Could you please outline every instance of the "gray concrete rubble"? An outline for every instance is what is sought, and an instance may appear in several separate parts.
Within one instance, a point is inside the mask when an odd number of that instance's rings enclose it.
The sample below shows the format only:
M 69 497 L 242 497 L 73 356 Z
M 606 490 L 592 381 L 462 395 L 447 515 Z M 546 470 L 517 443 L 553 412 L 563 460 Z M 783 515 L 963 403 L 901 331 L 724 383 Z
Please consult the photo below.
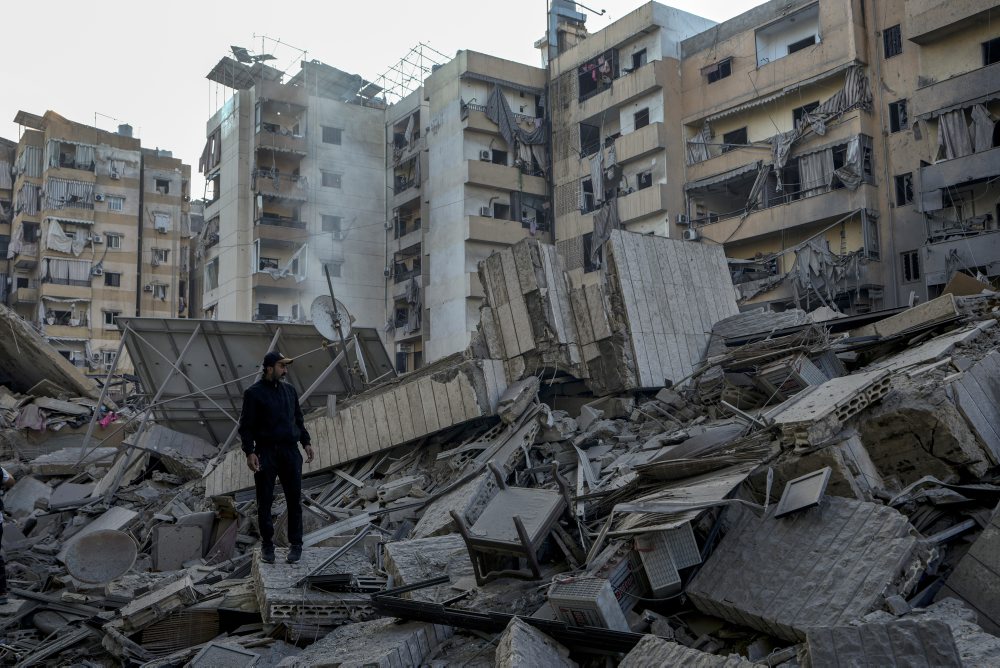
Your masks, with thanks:
M 43 342 L 28 343 L 41 371 L 0 363 L 0 461 L 19 481 L 7 494 L 3 542 L 11 599 L 0 607 L 0 664 L 97 666 L 306 665 L 620 665 L 767 666 L 876 665 L 1000 666 L 1000 413 L 999 294 L 950 294 L 913 308 L 842 317 L 834 309 L 737 312 L 721 248 L 614 230 L 602 250 L 602 265 L 582 278 L 579 252 L 526 239 L 490 256 L 479 267 L 485 300 L 468 350 L 397 378 L 373 331 L 339 368 L 336 345 L 323 347 L 309 325 L 223 323 L 210 341 L 222 347 L 225 331 L 244 337 L 231 350 L 266 350 L 276 336 L 316 359 L 296 364 L 313 389 L 304 406 L 316 456 L 303 475 L 304 554 L 288 564 L 287 502 L 280 490 L 272 508 L 278 559 L 262 561 L 253 481 L 228 413 L 238 410 L 240 381 L 221 376 L 202 341 L 184 361 L 185 379 L 169 377 L 171 365 L 148 351 L 133 357 L 137 375 L 101 387 L 79 387 Z M 166 348 L 180 334 L 133 321 Z M 187 336 L 205 322 L 184 320 Z

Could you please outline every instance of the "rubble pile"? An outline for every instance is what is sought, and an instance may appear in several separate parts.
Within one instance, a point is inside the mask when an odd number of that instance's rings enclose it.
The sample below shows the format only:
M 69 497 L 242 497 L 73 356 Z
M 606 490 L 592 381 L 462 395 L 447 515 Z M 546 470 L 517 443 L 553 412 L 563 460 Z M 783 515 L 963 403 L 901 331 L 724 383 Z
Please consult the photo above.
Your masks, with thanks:
M 638 306 L 640 296 L 661 294 L 628 267 L 638 252 L 669 259 L 677 242 L 614 232 L 601 283 L 573 291 L 564 277 L 558 254 L 529 240 L 485 263 L 510 274 L 502 286 L 482 267 L 487 294 L 482 329 L 467 354 L 368 389 L 306 416 L 319 460 L 307 468 L 303 485 L 305 548 L 301 562 L 286 564 L 284 548 L 273 565 L 260 561 L 254 493 L 238 449 L 234 453 L 178 430 L 176 425 L 148 423 L 119 444 L 23 457 L 11 451 L 6 464 L 18 484 L 7 494 L 4 541 L 12 599 L 0 609 L 2 661 L 17 665 L 702 665 L 703 666 L 991 666 L 1000 664 L 1000 293 L 956 297 L 950 293 L 910 309 L 832 318 L 830 312 L 738 312 L 725 304 L 732 292 L 686 298 L 668 285 L 663 294 Z M 679 308 L 688 327 L 700 307 L 715 313 L 702 335 L 670 329 Z M 603 336 L 594 328 L 595 312 L 618 309 Z M 657 333 L 686 343 L 683 356 L 657 344 Z M 284 546 L 284 501 L 275 502 L 278 546 Z M 675 369 L 651 387 L 643 378 L 655 369 Z M 601 350 L 614 349 L 616 366 L 600 363 Z M 522 336 L 515 310 L 532 314 Z M 580 334 L 586 307 L 590 334 Z

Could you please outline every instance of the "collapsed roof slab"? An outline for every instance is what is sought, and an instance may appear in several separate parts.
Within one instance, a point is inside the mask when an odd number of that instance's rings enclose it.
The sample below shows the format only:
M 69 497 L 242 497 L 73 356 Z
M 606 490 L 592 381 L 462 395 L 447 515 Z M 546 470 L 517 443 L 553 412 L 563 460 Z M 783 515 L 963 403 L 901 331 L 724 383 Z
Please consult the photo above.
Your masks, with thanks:
M 843 625 L 858 619 L 881 606 L 885 590 L 898 582 L 917 560 L 917 533 L 902 514 L 886 506 L 829 496 L 819 506 L 782 519 L 775 519 L 773 509 L 763 518 L 741 508 L 732 508 L 732 528 L 687 588 L 686 593 L 700 611 L 792 642 L 805 640 L 807 629 Z
M 337 413 L 333 418 L 323 414 L 309 417 L 306 426 L 316 450 L 316 459 L 303 467 L 306 474 L 333 468 L 350 461 L 381 452 L 466 422 L 494 415 L 500 397 L 506 388 L 502 364 L 495 360 L 469 360 L 457 354 L 438 361 L 419 370 L 356 396 L 337 406 Z M 206 476 L 206 493 L 210 496 L 251 488 L 254 484 L 252 473 L 246 465 L 242 451 L 235 449 L 226 454 Z
M 87 397 L 96 400 L 100 399 L 100 393 L 95 383 L 59 353 L 10 308 L 0 304 L 0 330 L 3 334 L 0 338 L 0 383 L 10 385 L 16 392 L 25 392 L 42 381 L 48 380 L 63 389 L 71 396 Z

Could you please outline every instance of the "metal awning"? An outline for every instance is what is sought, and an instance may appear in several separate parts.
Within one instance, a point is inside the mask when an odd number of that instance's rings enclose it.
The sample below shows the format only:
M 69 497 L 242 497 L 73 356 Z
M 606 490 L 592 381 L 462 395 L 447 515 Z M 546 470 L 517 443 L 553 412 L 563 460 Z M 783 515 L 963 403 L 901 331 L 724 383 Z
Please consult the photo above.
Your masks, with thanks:
M 925 121 L 953 111 L 964 109 L 980 104 L 985 104 L 1000 99 L 1000 91 L 994 91 L 983 95 L 972 98 L 957 104 L 917 115 L 916 120 L 920 120 Z
M 175 430 L 200 437 L 214 444 L 223 444 L 229 439 L 240 413 L 243 393 L 254 381 L 264 355 L 272 346 L 296 361 L 289 368 L 288 380 L 302 397 L 311 389 L 303 404 L 303 411 L 326 407 L 328 395 L 347 396 L 351 383 L 357 391 L 363 388 L 361 380 L 350 376 L 348 368 L 363 368 L 370 380 L 393 377 L 393 367 L 375 329 L 355 329 L 348 340 L 346 360 L 331 368 L 341 349 L 339 343 L 324 347 L 324 339 L 312 325 L 274 322 L 232 322 L 211 320 L 119 317 L 117 321 L 126 348 L 146 393 L 158 396 L 153 413 L 158 422 Z
M 696 181 L 685 184 L 684 189 L 687 191 L 710 186 L 727 181 L 740 176 L 757 171 L 761 168 L 762 161 L 755 161 L 728 171 Z

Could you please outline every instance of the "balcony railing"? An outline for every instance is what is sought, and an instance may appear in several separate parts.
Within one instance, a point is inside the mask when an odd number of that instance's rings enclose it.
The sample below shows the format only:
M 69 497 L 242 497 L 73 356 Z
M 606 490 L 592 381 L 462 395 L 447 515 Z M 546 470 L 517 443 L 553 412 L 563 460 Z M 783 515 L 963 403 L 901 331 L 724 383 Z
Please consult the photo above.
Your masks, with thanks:
M 48 208 L 53 209 L 61 209 L 72 208 L 90 210 L 94 210 L 94 203 L 81 200 L 74 200 L 57 201 L 49 201 L 49 205 Z
M 78 279 L 61 278 L 53 277 L 50 277 L 43 279 L 43 283 L 47 283 L 55 285 L 62 285 L 83 287 L 87 287 L 91 286 L 91 279 L 82 280 Z
M 307 225 L 304 221 L 275 216 L 264 215 L 258 218 L 255 222 L 255 224 L 262 225 L 266 225 L 300 229 L 306 229 Z
M 421 275 L 421 267 L 417 266 L 409 270 L 401 270 L 397 269 L 394 274 L 394 283 L 398 284 L 420 275 Z
M 252 316 L 254 321 L 283 322 L 294 322 L 297 320 L 291 316 L 286 316 L 256 313 Z
M 412 187 L 417 183 L 415 178 L 406 179 L 405 177 L 396 177 L 394 187 L 394 194 L 399 194 Z

